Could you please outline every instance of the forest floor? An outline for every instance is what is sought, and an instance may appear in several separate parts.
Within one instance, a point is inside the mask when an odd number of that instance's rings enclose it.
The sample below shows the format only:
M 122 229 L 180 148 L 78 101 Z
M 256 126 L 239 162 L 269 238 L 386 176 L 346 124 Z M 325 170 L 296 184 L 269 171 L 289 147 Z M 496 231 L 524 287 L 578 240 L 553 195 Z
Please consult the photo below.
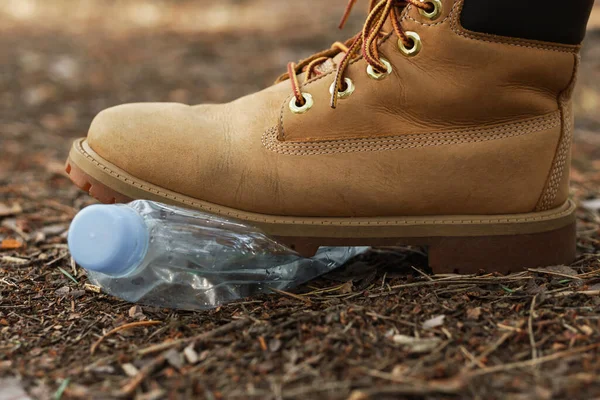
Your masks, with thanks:
M 382 249 L 368 253 L 336 273 L 310 283 L 291 296 L 283 294 L 265 295 L 205 312 L 182 312 L 130 304 L 93 290 L 87 283 L 85 272 L 71 261 L 65 240 L 70 221 L 78 210 L 94 201 L 70 183 L 63 170 L 71 140 L 84 135 L 94 115 L 108 106 L 135 101 L 224 102 L 263 88 L 284 71 L 287 61 L 300 59 L 358 31 L 365 15 L 354 15 L 345 33 L 334 29 L 346 0 L 304 0 L 302 7 L 283 0 L 174 1 L 60 0 L 5 0 L 0 7 L 0 399 L 53 398 L 260 398 L 271 399 L 462 398 L 567 399 L 600 397 L 600 81 L 600 30 L 590 30 L 583 53 L 583 65 L 576 97 L 577 123 L 574 150 L 572 196 L 578 203 L 578 258 L 573 265 L 530 270 L 510 275 L 428 276 L 425 255 L 417 249 Z M 600 28 L 600 13 L 595 14 L 591 26 Z

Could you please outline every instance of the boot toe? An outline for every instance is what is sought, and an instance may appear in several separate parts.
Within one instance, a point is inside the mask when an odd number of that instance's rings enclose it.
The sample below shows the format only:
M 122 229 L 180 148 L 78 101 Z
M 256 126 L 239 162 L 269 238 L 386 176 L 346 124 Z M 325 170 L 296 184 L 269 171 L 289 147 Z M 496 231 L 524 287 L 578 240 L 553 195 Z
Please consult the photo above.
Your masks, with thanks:
M 136 103 L 121 105 L 104 110 L 95 117 L 90 127 L 86 140 L 92 149 L 108 161 L 126 170 L 138 162 L 153 154 L 152 143 L 157 135 L 165 132 L 165 120 L 168 115 L 165 110 L 188 106 L 156 103 Z
M 198 118 L 198 113 L 192 113 L 187 105 L 172 103 L 138 103 L 122 105 L 107 109 L 98 114 L 92 123 L 87 136 L 87 143 L 102 159 L 120 168 L 133 176 L 164 187 L 169 187 L 171 182 L 185 172 L 181 167 L 181 160 L 189 155 L 192 138 L 198 135 L 198 127 L 204 125 Z

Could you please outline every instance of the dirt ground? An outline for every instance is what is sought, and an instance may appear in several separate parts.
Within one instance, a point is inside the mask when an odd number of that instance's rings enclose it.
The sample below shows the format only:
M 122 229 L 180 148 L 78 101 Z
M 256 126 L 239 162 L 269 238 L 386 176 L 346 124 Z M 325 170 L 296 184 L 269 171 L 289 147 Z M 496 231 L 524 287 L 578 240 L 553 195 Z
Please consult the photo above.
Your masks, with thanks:
M 355 13 L 345 33 L 335 29 L 346 1 L 229 0 L 225 1 L 75 0 L 3 0 L 0 6 L 0 399 L 51 398 L 186 398 L 345 399 L 388 398 L 567 399 L 600 397 L 600 236 L 600 50 L 600 30 L 590 29 L 583 55 L 583 68 L 576 97 L 577 129 L 575 140 L 572 196 L 582 205 L 578 212 L 578 260 L 572 265 L 526 271 L 508 276 L 426 276 L 426 256 L 418 249 L 382 249 L 369 253 L 337 272 L 301 288 L 296 295 L 268 295 L 205 312 L 181 312 L 133 305 L 97 292 L 86 286 L 85 272 L 71 262 L 66 245 L 66 230 L 76 211 L 94 201 L 74 187 L 64 175 L 63 165 L 71 140 L 85 133 L 94 114 L 109 106 L 134 101 L 224 102 L 267 86 L 284 70 L 286 63 L 306 56 L 356 32 L 365 16 Z M 591 25 L 600 29 L 599 9 Z

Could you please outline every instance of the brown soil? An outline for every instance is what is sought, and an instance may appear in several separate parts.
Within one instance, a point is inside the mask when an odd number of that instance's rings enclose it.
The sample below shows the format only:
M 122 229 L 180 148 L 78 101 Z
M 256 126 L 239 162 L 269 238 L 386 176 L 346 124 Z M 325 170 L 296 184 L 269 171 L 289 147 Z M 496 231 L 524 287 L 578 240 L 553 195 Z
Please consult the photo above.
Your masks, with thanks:
M 417 248 L 386 248 L 373 251 L 337 272 L 301 288 L 297 293 L 263 296 L 205 312 L 184 312 L 136 306 L 93 291 L 82 269 L 71 263 L 64 238 L 73 214 L 94 201 L 69 182 L 62 167 L 72 140 L 85 132 L 95 114 L 108 106 L 135 101 L 224 102 L 269 85 L 285 68 L 287 61 L 302 58 L 358 31 L 363 17 L 355 14 L 346 33 L 334 29 L 346 1 L 307 0 L 303 2 L 254 0 L 202 1 L 98 0 L 82 1 L 5 0 L 0 7 L 0 399 L 9 398 L 22 387 L 33 398 L 91 398 L 134 397 L 139 399 L 174 398 L 309 398 L 357 399 L 372 398 L 541 398 L 592 398 L 600 396 L 600 203 L 578 210 L 578 259 L 573 265 L 531 270 L 506 276 L 428 276 L 424 252 Z M 584 52 L 582 74 L 576 100 L 578 118 L 575 144 L 572 195 L 579 204 L 600 197 L 600 31 L 590 31 Z

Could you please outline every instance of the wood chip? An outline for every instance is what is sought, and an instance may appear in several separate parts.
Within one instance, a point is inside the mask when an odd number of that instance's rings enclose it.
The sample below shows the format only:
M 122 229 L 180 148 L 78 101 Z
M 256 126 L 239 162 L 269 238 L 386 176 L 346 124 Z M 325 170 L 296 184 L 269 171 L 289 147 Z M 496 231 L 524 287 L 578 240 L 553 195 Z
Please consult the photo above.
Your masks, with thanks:
M 95 293 L 101 293 L 101 287 L 99 286 L 94 285 L 86 283 L 84 286 L 84 289 Z
M 163 323 L 160 321 L 138 321 L 140 322 L 135 322 L 119 326 L 111 330 L 105 334 L 92 345 L 89 352 L 93 355 L 100 344 L 105 338 L 118 332 L 124 330 L 138 327 L 142 327 L 155 325 Z
M 20 248 L 24 246 L 24 244 L 20 241 L 15 239 L 11 239 L 9 238 L 10 239 L 5 239 L 0 242 L 0 249 L 5 250 L 19 249 Z
M 8 216 L 15 215 L 22 213 L 22 208 L 19 203 L 15 203 L 9 206 L 3 203 L 0 203 L 0 217 L 4 217 Z
M 442 340 L 436 337 L 428 338 L 419 338 L 403 335 L 394 335 L 393 338 L 394 343 L 402 345 L 405 349 L 414 354 L 425 353 L 429 352 L 436 348 Z

